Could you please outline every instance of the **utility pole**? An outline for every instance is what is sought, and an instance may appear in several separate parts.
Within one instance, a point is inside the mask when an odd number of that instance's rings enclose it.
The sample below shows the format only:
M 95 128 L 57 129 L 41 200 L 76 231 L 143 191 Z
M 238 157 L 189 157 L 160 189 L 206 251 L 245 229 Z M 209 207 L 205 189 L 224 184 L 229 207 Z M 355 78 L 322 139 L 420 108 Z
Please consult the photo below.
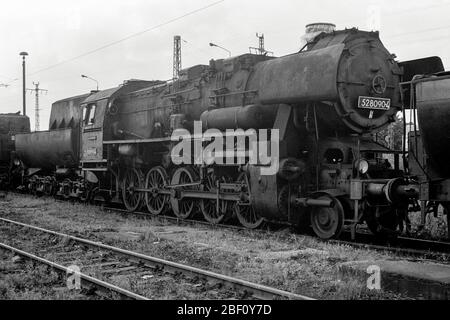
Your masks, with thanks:
M 179 76 L 181 68 L 181 37 L 177 34 L 174 38 L 173 58 L 173 79 L 177 79 Z
M 23 99 L 23 114 L 25 117 L 26 113 L 26 78 L 25 61 L 25 57 L 29 55 L 28 54 L 27 52 L 22 52 L 21 51 L 20 56 L 22 56 L 22 64 L 23 82 L 23 93 L 22 91 Z
M 39 82 L 35 83 L 34 81 L 33 84 L 36 87 L 33 89 L 25 89 L 32 92 L 35 92 L 35 131 L 39 131 L 40 127 L 39 110 L 40 112 L 39 105 L 39 96 L 40 92 L 48 92 L 48 90 L 39 88 Z

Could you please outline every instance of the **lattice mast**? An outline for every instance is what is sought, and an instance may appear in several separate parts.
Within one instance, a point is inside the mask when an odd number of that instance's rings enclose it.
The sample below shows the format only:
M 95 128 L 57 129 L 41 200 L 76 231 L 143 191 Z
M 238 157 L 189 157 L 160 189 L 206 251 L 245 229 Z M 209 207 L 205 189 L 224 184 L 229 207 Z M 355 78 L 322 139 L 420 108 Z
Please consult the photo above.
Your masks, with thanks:
M 259 54 L 262 55 L 265 53 L 264 38 L 264 34 L 259 35 L 259 33 L 256 33 L 257 38 L 258 36 L 259 42 Z
M 256 47 L 249 47 L 250 54 L 251 53 L 261 55 L 266 55 L 273 56 L 273 52 L 271 51 L 267 51 L 265 48 L 265 41 L 264 34 L 262 34 L 256 33 L 256 37 L 258 38 L 259 45 L 256 49 Z
M 27 90 L 35 93 L 35 131 L 39 131 L 40 129 L 40 118 L 39 111 L 40 113 L 39 104 L 39 97 L 41 92 L 48 92 L 48 90 L 39 88 L 40 83 L 38 81 L 37 83 L 33 82 L 33 85 L 36 87 L 32 89 L 27 89 Z
M 179 35 L 175 35 L 177 36 L 174 36 L 174 42 L 173 61 L 173 79 L 178 79 L 181 68 L 181 38 Z

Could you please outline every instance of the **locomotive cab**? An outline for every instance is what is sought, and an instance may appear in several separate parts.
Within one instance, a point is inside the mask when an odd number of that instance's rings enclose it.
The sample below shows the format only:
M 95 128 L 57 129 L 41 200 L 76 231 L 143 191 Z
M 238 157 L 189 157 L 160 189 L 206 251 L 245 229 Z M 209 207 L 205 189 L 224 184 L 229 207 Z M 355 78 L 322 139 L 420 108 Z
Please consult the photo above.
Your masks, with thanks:
M 111 144 L 104 144 L 104 141 L 112 140 L 113 136 L 127 131 L 117 127 L 122 112 L 127 114 L 126 110 L 118 110 L 119 101 L 122 96 L 128 93 L 151 85 L 154 82 L 139 80 L 130 80 L 125 82 L 120 86 L 105 90 L 94 92 L 82 102 L 81 107 L 82 112 L 81 127 L 80 164 L 83 177 L 90 184 L 89 188 L 94 189 L 89 191 L 91 198 L 95 198 L 95 194 L 100 193 L 104 199 L 104 191 L 105 189 L 111 198 L 111 189 L 116 197 L 119 195 L 119 181 L 121 173 L 117 169 L 117 163 L 108 162 L 108 159 L 115 159 L 115 155 L 122 152 L 129 153 L 134 151 L 126 145 L 122 146 Z M 103 182 L 103 184 L 98 185 L 98 182 Z

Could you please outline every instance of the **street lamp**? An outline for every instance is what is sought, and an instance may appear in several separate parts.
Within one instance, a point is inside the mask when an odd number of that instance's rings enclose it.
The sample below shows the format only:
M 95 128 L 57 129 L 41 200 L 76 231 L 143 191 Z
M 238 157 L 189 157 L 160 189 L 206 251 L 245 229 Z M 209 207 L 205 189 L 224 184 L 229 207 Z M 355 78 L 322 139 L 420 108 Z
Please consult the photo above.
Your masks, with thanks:
M 81 75 L 82 78 L 86 78 L 96 82 L 97 86 L 97 87 L 96 91 L 99 91 L 99 88 L 98 81 L 90 77 L 85 75 Z
M 231 56 L 231 51 L 218 45 L 213 43 L 209 43 L 210 46 L 213 47 L 217 47 L 222 49 L 228 52 L 230 58 Z
M 23 82 L 23 114 L 25 117 L 26 113 L 26 82 L 25 75 L 26 71 L 25 64 L 25 57 L 29 55 L 28 54 L 27 52 L 22 52 L 21 51 L 20 56 L 22 56 Z

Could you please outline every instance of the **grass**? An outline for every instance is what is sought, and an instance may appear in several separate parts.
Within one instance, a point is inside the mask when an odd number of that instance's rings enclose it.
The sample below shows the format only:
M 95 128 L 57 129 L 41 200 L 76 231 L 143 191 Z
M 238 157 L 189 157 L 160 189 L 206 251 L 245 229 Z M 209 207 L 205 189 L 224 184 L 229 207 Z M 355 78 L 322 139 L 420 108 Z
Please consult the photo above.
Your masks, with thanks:
M 78 291 L 73 291 L 66 288 L 63 277 L 50 268 L 41 264 L 34 265 L 32 262 L 18 259 L 10 253 L 0 252 L 0 300 L 62 300 L 85 299 L 94 299 L 97 297 L 89 297 L 82 294 Z
M 427 214 L 424 227 L 421 231 L 421 236 L 425 238 L 434 239 L 447 239 L 447 231 L 448 217 L 444 217 L 443 208 L 440 206 L 436 217 L 431 213 Z M 414 212 L 409 215 L 412 225 L 415 226 L 419 225 L 421 220 L 421 212 Z M 418 233 L 417 226 L 411 231 L 414 233 Z

